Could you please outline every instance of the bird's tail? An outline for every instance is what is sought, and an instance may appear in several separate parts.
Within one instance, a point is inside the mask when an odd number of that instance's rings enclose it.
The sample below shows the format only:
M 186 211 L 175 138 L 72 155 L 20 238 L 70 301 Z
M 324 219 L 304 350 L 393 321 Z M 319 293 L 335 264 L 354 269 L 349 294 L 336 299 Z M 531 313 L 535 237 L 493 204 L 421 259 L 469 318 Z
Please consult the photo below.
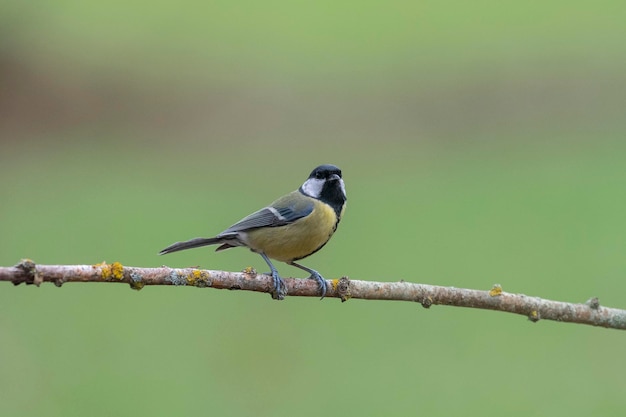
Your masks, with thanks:
M 223 239 L 215 237 L 213 238 L 197 238 L 186 241 L 180 242 L 175 243 L 160 251 L 158 255 L 161 255 L 178 251 L 194 248 L 210 245 L 221 243 L 223 243 Z

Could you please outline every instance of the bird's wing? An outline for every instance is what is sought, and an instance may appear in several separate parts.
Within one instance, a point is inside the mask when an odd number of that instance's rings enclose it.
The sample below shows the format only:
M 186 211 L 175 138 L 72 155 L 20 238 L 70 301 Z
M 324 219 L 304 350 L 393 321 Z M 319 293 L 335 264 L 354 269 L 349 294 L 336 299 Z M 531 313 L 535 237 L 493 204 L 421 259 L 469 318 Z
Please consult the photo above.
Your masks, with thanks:
M 276 201 L 269 206 L 255 212 L 244 218 L 221 233 L 220 236 L 232 234 L 262 227 L 275 227 L 289 224 L 301 218 L 308 216 L 313 210 L 314 206 L 314 201 L 307 199 L 299 199 L 295 200 L 285 197 Z

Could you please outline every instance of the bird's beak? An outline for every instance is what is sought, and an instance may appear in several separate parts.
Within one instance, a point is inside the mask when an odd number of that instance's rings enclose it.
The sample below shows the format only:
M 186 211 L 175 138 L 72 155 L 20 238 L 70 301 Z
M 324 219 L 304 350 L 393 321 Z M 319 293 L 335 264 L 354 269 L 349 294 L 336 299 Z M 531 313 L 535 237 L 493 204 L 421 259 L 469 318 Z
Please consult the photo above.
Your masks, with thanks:
M 331 181 L 336 181 L 341 179 L 341 177 L 340 176 L 336 174 L 332 174 L 328 179 Z

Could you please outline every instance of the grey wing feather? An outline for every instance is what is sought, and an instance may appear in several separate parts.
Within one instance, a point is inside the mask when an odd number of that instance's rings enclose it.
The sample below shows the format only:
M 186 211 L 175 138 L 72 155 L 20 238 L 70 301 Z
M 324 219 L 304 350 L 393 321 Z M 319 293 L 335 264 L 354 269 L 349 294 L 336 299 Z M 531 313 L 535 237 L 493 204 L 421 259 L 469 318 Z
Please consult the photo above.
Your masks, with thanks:
M 310 214 L 313 210 L 313 201 L 308 204 L 304 205 L 298 204 L 299 208 L 294 205 L 279 207 L 267 207 L 255 212 L 244 218 L 221 233 L 220 236 L 236 233 L 262 227 L 275 227 L 289 224 L 297 220 Z

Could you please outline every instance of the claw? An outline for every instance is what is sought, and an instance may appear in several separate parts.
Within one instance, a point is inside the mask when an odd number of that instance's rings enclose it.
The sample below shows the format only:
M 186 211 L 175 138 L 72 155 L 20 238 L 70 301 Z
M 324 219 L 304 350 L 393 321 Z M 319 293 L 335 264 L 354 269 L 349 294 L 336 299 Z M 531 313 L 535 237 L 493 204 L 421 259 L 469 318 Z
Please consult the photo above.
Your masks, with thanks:
M 312 275 L 308 279 L 314 279 L 317 281 L 321 295 L 321 300 L 326 296 L 327 290 L 328 285 L 325 280 L 318 272 L 314 270 L 299 264 L 292 261 L 287 263 L 291 265 L 306 271 Z
M 320 300 L 324 298 L 326 294 L 327 290 L 327 283 L 325 279 L 316 271 L 313 270 L 309 279 L 313 279 L 317 281 L 319 289 L 321 293 L 321 297 Z
M 272 298 L 278 300 L 283 300 L 287 292 L 286 286 L 284 282 L 278 274 L 275 269 L 271 274 L 273 278 L 274 291 L 272 293 Z
M 279 275 L 278 272 L 268 257 L 263 252 L 258 253 L 263 257 L 267 264 L 270 268 L 271 272 L 270 273 L 273 279 L 273 290 L 271 293 L 273 299 L 278 300 L 283 300 L 287 294 L 287 290 L 286 286 L 284 282 Z

